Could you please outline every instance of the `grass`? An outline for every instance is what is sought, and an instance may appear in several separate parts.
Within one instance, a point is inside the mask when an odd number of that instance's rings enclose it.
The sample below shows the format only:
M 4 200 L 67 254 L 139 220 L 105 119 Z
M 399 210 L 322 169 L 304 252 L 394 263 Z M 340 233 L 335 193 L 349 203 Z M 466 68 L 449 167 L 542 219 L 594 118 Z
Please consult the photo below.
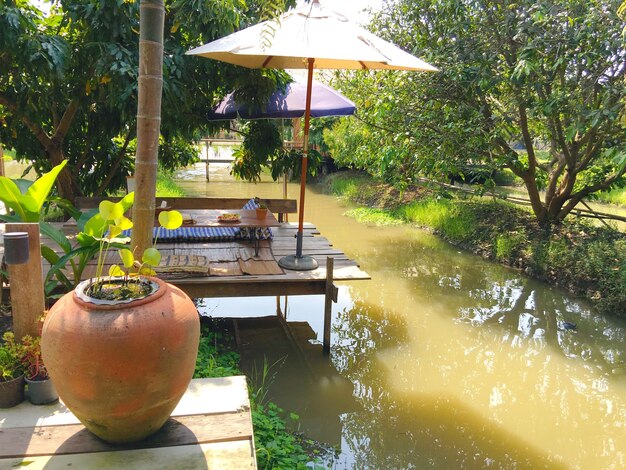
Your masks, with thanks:
M 570 217 L 560 225 L 547 229 L 539 227 L 531 213 L 504 201 L 477 199 L 472 200 L 438 197 L 436 193 L 419 190 L 411 195 L 404 194 L 391 205 L 389 199 L 390 191 L 381 191 L 380 198 L 385 198 L 386 209 L 375 207 L 361 207 L 348 212 L 360 221 L 371 222 L 386 225 L 402 221 L 430 229 L 451 243 L 489 259 L 517 268 L 537 279 L 565 288 L 576 295 L 588 299 L 602 313 L 626 318 L 626 234 L 611 228 L 597 226 Z M 362 204 L 359 186 L 381 188 L 381 182 L 365 178 L 360 174 L 353 179 L 348 172 L 338 176 L 334 174 L 332 183 L 333 193 Z M 379 201 L 370 198 L 370 204 L 377 206 Z
M 251 409 L 257 458 L 257 464 L 260 469 L 305 469 L 312 459 L 301 444 L 302 440 L 297 436 L 288 431 L 288 426 L 300 418 L 294 413 L 287 414 L 275 404 L 266 400 L 268 375 L 270 367 L 265 364 L 260 382 L 249 386 Z M 221 377 L 236 375 L 242 375 L 239 365 L 240 356 L 233 348 L 234 340 L 217 321 L 211 320 L 202 325 L 199 349 L 194 378 Z
M 611 190 L 606 192 L 601 192 L 597 194 L 597 199 L 602 202 L 611 204 L 620 205 L 626 205 L 626 188 L 615 188 Z
M 179 187 L 174 180 L 173 175 L 159 170 L 157 175 L 156 188 L 156 197 L 184 197 L 185 193 L 182 188 Z

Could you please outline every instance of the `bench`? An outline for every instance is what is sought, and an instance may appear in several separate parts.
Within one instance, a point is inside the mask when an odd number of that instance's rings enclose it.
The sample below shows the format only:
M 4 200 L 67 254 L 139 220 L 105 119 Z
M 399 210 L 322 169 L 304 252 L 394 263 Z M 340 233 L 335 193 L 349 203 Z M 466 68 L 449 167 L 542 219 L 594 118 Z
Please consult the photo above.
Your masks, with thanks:
M 241 209 L 251 198 L 226 198 L 204 197 L 156 197 L 156 207 L 160 207 L 163 200 L 167 206 L 173 209 L 179 210 L 210 209 Z M 297 201 L 294 199 L 268 199 L 262 198 L 262 202 L 268 206 L 269 210 L 276 214 L 279 222 L 284 222 L 284 214 L 293 214 L 297 213 Z M 103 200 L 119 201 L 121 197 L 76 197 L 75 204 L 78 209 L 89 209 L 98 207 L 99 203 Z

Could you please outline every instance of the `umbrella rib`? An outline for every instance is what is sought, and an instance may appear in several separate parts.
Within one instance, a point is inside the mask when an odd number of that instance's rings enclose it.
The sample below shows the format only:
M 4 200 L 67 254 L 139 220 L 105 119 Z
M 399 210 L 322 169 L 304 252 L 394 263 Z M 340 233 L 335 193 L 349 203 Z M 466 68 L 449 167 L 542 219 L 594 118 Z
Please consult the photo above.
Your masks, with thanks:
M 359 61 L 359 62 L 361 65 L 363 69 L 368 70 L 368 68 L 366 64 L 362 61 Z
M 275 57 L 273 56 L 268 56 L 264 61 L 262 64 L 262 68 L 266 68 L 267 64 Z

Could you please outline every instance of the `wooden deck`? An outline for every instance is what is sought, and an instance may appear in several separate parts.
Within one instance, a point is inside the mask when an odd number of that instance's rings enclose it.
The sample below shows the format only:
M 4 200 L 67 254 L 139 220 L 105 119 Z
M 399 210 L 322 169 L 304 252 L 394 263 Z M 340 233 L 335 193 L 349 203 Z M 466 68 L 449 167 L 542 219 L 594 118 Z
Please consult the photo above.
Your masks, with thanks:
M 357 262 L 348 258 L 342 251 L 334 247 L 330 241 L 320 235 L 314 226 L 307 224 L 304 231 L 303 246 L 303 254 L 312 256 L 319 262 L 319 267 L 311 271 L 298 271 L 284 270 L 284 275 L 227 276 L 196 277 L 169 281 L 182 289 L 192 298 L 205 297 L 231 297 L 326 294 L 327 258 L 332 257 L 334 261 L 332 280 L 339 281 L 369 280 L 370 276 L 359 267 Z M 272 228 L 274 238 L 269 244 L 275 259 L 295 253 L 297 223 L 283 223 L 279 228 Z M 170 254 L 198 254 L 215 244 L 210 243 L 160 244 L 158 246 L 163 255 Z
M 200 468 L 209 469 L 257 469 L 250 409 L 245 376 L 215 379 L 196 379 L 191 382 L 183 398 L 164 427 L 152 437 L 132 445 L 116 446 L 105 443 L 89 433 L 69 410 L 61 403 L 44 406 L 35 406 L 25 402 L 13 408 L 2 410 L 0 417 L 0 469 L 26 468 L 31 469 L 117 469 L 121 468 L 146 469 Z
M 216 297 L 277 296 L 306 295 L 324 295 L 326 300 L 324 311 L 324 353 L 330 352 L 330 331 L 332 302 L 337 302 L 338 291 L 334 283 L 340 281 L 370 280 L 370 276 L 360 268 L 357 262 L 348 258 L 346 254 L 336 247 L 311 224 L 304 224 L 303 255 L 309 255 L 316 259 L 319 265 L 316 269 L 308 271 L 293 271 L 285 269 L 283 274 L 190 277 L 167 280 L 186 292 L 191 298 Z M 164 199 L 169 207 L 180 210 L 225 208 L 230 209 L 242 206 L 248 200 L 231 198 L 157 198 L 157 203 Z M 273 257 L 277 261 L 283 256 L 295 254 L 297 224 L 284 222 L 278 227 L 272 228 L 274 239 L 265 243 L 271 248 Z M 162 256 L 175 255 L 194 255 L 210 257 L 208 251 L 216 247 L 216 242 L 192 242 L 182 243 L 157 243 Z M 296 212 L 295 200 L 269 199 L 266 201 L 271 210 L 280 216 Z M 101 198 L 85 198 L 77 201 L 77 206 L 84 208 L 96 206 Z M 63 229 L 68 235 L 76 232 L 76 225 L 63 224 Z M 83 279 L 93 276 L 95 261 L 83 273 Z M 56 245 L 53 241 L 42 239 L 42 243 L 54 249 Z M 49 268 L 44 261 L 43 271 L 45 276 Z M 116 253 L 112 253 L 115 257 L 114 263 L 119 263 Z M 103 270 L 108 273 L 108 266 Z M 4 247 L 0 247 L 1 255 Z

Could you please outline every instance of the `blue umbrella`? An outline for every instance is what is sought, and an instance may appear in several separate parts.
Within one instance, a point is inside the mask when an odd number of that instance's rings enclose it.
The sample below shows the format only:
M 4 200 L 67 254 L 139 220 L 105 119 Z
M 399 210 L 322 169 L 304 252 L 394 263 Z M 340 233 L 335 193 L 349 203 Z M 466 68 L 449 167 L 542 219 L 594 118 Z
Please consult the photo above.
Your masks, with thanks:
M 285 93 L 278 91 L 274 92 L 270 97 L 265 109 L 251 109 L 246 105 L 237 104 L 234 97 L 234 93 L 230 93 L 221 101 L 219 105 L 208 113 L 208 120 L 230 120 L 239 118 L 246 119 L 263 119 L 296 118 L 304 116 L 306 108 L 307 85 L 299 82 L 293 82 L 286 87 Z M 342 116 L 352 115 L 356 109 L 355 104 L 337 91 L 315 80 L 312 87 L 311 117 Z

